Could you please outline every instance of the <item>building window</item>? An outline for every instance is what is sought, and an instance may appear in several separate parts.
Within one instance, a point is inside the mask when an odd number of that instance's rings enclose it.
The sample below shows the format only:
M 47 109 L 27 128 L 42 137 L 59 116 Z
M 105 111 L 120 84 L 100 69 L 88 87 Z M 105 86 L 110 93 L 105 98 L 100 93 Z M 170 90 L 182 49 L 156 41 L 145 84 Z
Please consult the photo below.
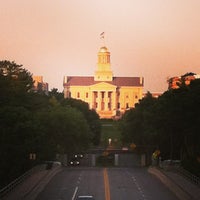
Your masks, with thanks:
M 88 98 L 88 92 L 86 92 L 86 98 Z
M 77 96 L 77 98 L 80 98 L 80 93 L 78 91 Z
M 117 103 L 117 108 L 120 109 L 120 103 Z
M 129 107 L 129 104 L 127 102 L 126 104 L 126 109 L 130 108 Z

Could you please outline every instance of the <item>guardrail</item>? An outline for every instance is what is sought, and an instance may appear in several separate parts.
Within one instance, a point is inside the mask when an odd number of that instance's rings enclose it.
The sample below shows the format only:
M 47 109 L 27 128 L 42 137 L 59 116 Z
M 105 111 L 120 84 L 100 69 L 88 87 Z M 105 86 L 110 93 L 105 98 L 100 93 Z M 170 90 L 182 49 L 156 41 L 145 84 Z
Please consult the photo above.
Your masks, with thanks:
M 186 178 L 193 183 L 199 186 L 200 188 L 200 178 L 191 173 L 180 166 L 178 167 L 176 167 L 175 170 L 180 174 Z
M 39 165 L 34 167 L 28 171 L 26 172 L 22 175 L 16 179 L 6 186 L 0 190 L 0 199 L 4 196 L 10 192 L 15 188 L 16 188 L 16 186 L 23 182 L 26 178 L 30 176 L 37 171 L 39 171 L 45 168 L 46 165 L 42 164 L 44 165 Z
M 181 168 L 181 164 L 180 160 L 165 160 L 161 162 L 160 161 L 159 166 L 165 170 L 169 170 L 174 171 L 177 173 L 178 173 L 193 183 L 199 186 L 200 188 L 200 178 L 198 177 L 186 170 L 182 167 Z

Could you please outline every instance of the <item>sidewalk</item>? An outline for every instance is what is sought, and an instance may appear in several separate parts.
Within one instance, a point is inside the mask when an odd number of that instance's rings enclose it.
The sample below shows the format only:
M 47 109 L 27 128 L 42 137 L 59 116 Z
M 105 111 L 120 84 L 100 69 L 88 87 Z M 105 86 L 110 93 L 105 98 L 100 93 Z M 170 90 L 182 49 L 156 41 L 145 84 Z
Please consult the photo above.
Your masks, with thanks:
M 149 172 L 153 174 L 158 178 L 159 178 L 161 182 L 165 184 L 180 200 L 199 200 L 200 198 L 200 187 L 194 184 L 179 174 L 175 172 L 171 171 L 167 171 L 156 167 L 150 167 L 148 170 Z
M 34 200 L 37 196 L 44 188 L 55 174 L 62 170 L 62 167 L 58 165 L 55 166 L 51 168 L 53 169 L 46 169 L 36 172 L 30 177 L 23 182 L 23 183 L 19 185 L 9 194 L 2 198 L 4 199 L 1 200 Z

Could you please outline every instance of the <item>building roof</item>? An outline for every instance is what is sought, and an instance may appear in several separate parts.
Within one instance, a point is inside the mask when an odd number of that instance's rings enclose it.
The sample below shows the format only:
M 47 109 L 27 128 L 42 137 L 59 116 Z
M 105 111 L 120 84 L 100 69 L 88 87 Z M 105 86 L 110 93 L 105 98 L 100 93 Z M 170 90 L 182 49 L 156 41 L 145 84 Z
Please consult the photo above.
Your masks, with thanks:
M 108 52 L 108 51 L 107 47 L 103 46 L 104 47 L 101 47 L 99 52 Z
M 141 77 L 113 77 L 113 81 L 94 81 L 94 77 L 92 76 L 67 76 L 67 82 L 64 82 L 63 86 L 88 86 L 93 85 L 98 83 L 103 82 L 109 83 L 115 85 L 119 87 L 124 86 L 132 86 L 139 87 L 144 85 L 143 78 Z

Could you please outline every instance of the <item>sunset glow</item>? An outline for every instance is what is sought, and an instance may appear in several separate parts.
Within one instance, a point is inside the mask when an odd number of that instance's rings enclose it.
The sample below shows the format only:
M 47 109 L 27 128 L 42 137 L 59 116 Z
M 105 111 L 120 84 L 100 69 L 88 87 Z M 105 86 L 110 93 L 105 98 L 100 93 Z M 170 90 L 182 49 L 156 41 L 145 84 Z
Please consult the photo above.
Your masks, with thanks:
M 122 1 L 116 0 L 57 0 L 18 0 L 16 1 L 8 0 L 6 1 L 1 1 L 0 12 L 1 23 L 0 44 L 0 52 L 1 60 L 10 60 L 22 65 L 34 75 L 39 76 L 43 76 L 44 81 L 49 83 L 49 89 L 58 88 L 61 92 L 63 89 L 63 77 L 73 75 L 88 76 L 93 76 L 97 66 L 97 53 L 103 42 L 109 50 L 111 55 L 111 67 L 115 76 L 143 76 L 145 83 L 144 87 L 145 91 L 156 92 L 161 92 L 167 90 L 167 78 L 169 77 L 182 75 L 188 72 L 200 73 L 200 0 L 126 0 Z M 101 38 L 104 31 L 103 40 Z

